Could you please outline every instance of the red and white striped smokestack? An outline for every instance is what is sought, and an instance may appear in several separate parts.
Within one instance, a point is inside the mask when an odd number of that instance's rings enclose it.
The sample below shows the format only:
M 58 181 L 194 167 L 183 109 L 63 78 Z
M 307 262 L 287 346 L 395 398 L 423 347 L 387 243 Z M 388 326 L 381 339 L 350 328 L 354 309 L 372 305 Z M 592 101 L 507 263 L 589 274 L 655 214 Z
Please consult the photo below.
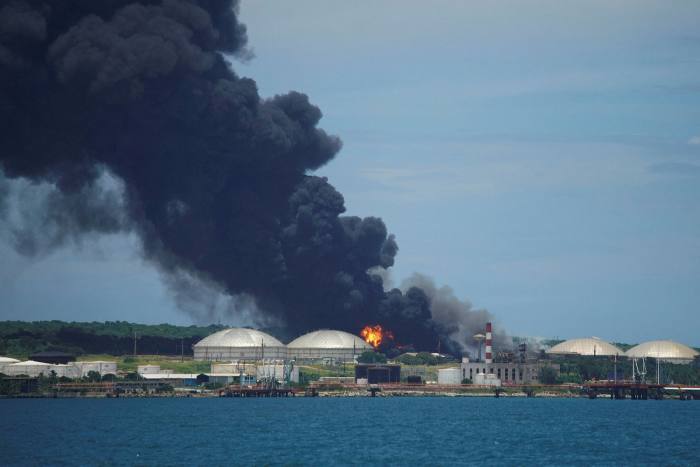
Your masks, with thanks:
M 491 321 L 486 323 L 485 356 L 485 364 L 493 364 L 492 349 L 492 325 Z

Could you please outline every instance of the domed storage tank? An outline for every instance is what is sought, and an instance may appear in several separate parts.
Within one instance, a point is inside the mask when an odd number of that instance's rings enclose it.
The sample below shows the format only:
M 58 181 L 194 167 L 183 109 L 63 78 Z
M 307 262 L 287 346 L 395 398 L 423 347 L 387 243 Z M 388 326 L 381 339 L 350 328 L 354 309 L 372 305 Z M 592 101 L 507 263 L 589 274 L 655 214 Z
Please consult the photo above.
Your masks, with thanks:
M 322 361 L 327 363 L 344 362 L 354 361 L 355 357 L 368 350 L 372 350 L 372 346 L 367 343 L 360 337 L 343 331 L 331 330 L 318 330 L 303 335 L 294 340 L 287 345 L 288 353 L 289 358 L 306 361 Z
M 194 345 L 194 360 L 225 361 L 283 359 L 287 358 L 287 350 L 285 345 L 272 336 L 258 330 L 245 328 L 230 328 L 211 334 Z
M 643 343 L 629 349 L 625 354 L 631 358 L 638 358 L 649 357 L 673 363 L 691 363 L 698 354 L 698 352 L 691 348 L 682 344 L 668 340 L 657 340 Z
M 571 355 L 594 356 L 613 356 L 615 355 L 624 356 L 625 354 L 621 349 L 611 344 L 596 337 L 580 338 L 567 340 L 552 347 L 547 353 L 555 355 Z

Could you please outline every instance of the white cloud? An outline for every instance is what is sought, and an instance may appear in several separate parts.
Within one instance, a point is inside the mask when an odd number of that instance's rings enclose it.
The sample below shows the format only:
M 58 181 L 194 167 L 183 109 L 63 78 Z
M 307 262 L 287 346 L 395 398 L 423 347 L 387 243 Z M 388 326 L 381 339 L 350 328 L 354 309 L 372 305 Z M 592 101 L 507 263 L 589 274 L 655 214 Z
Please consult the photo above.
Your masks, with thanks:
M 700 145 L 700 136 L 694 136 L 690 138 L 688 142 L 689 145 Z

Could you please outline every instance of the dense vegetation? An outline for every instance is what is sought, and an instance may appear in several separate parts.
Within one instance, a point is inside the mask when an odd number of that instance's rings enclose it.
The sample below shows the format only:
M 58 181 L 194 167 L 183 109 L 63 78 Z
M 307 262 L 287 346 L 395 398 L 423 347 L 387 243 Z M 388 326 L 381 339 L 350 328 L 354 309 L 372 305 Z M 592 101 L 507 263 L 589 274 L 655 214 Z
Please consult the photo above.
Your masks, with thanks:
M 78 355 L 89 354 L 123 355 L 133 353 L 135 339 L 137 353 L 156 355 L 191 355 L 193 344 L 204 337 L 223 328 L 217 325 L 205 326 L 178 326 L 166 324 L 150 325 L 131 323 L 123 321 L 93 322 L 37 321 L 32 322 L 14 321 L 2 321 L 0 325 L 0 355 L 7 355 L 25 358 L 33 353 L 46 350 L 58 350 Z
M 386 355 L 382 353 L 373 351 L 369 350 L 371 351 L 366 351 L 361 354 L 357 358 L 358 363 L 386 363 L 387 359 Z
M 447 355 L 436 355 L 429 352 L 419 352 L 417 353 L 406 353 L 395 358 L 396 361 L 405 365 L 440 365 L 457 361 L 454 357 Z

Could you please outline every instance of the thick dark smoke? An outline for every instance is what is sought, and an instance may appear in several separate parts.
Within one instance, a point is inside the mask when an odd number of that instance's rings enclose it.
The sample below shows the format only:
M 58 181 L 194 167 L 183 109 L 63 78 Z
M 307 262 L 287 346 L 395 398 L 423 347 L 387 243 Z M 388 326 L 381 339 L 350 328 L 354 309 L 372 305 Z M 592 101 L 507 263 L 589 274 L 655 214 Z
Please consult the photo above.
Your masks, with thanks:
M 283 322 L 293 334 L 324 326 L 356 332 L 367 323 L 381 323 L 395 330 L 397 338 L 419 348 L 433 349 L 453 331 L 455 324 L 432 319 L 430 298 L 421 288 L 384 292 L 381 278 L 367 270 L 392 266 L 399 247 L 380 218 L 344 217 L 344 198 L 324 179 L 307 174 L 330 161 L 342 147 L 339 139 L 316 127 L 323 114 L 303 94 L 295 92 L 262 99 L 253 80 L 237 76 L 222 54 L 248 59 L 246 27 L 238 21 L 236 0 L 71 0 L 57 1 L 13 0 L 0 2 L 0 166 L 7 178 L 28 180 L 53 187 L 34 217 L 35 228 L 15 228 L 12 233 L 18 250 L 29 255 L 84 235 L 130 231 L 141 237 L 144 257 L 156 265 L 178 292 L 178 302 L 202 301 L 195 290 L 199 283 L 235 298 L 230 307 L 262 310 L 268 322 Z M 120 197 L 105 188 L 105 177 L 121 183 Z M 6 184 L 0 181 L 0 213 L 5 212 Z

